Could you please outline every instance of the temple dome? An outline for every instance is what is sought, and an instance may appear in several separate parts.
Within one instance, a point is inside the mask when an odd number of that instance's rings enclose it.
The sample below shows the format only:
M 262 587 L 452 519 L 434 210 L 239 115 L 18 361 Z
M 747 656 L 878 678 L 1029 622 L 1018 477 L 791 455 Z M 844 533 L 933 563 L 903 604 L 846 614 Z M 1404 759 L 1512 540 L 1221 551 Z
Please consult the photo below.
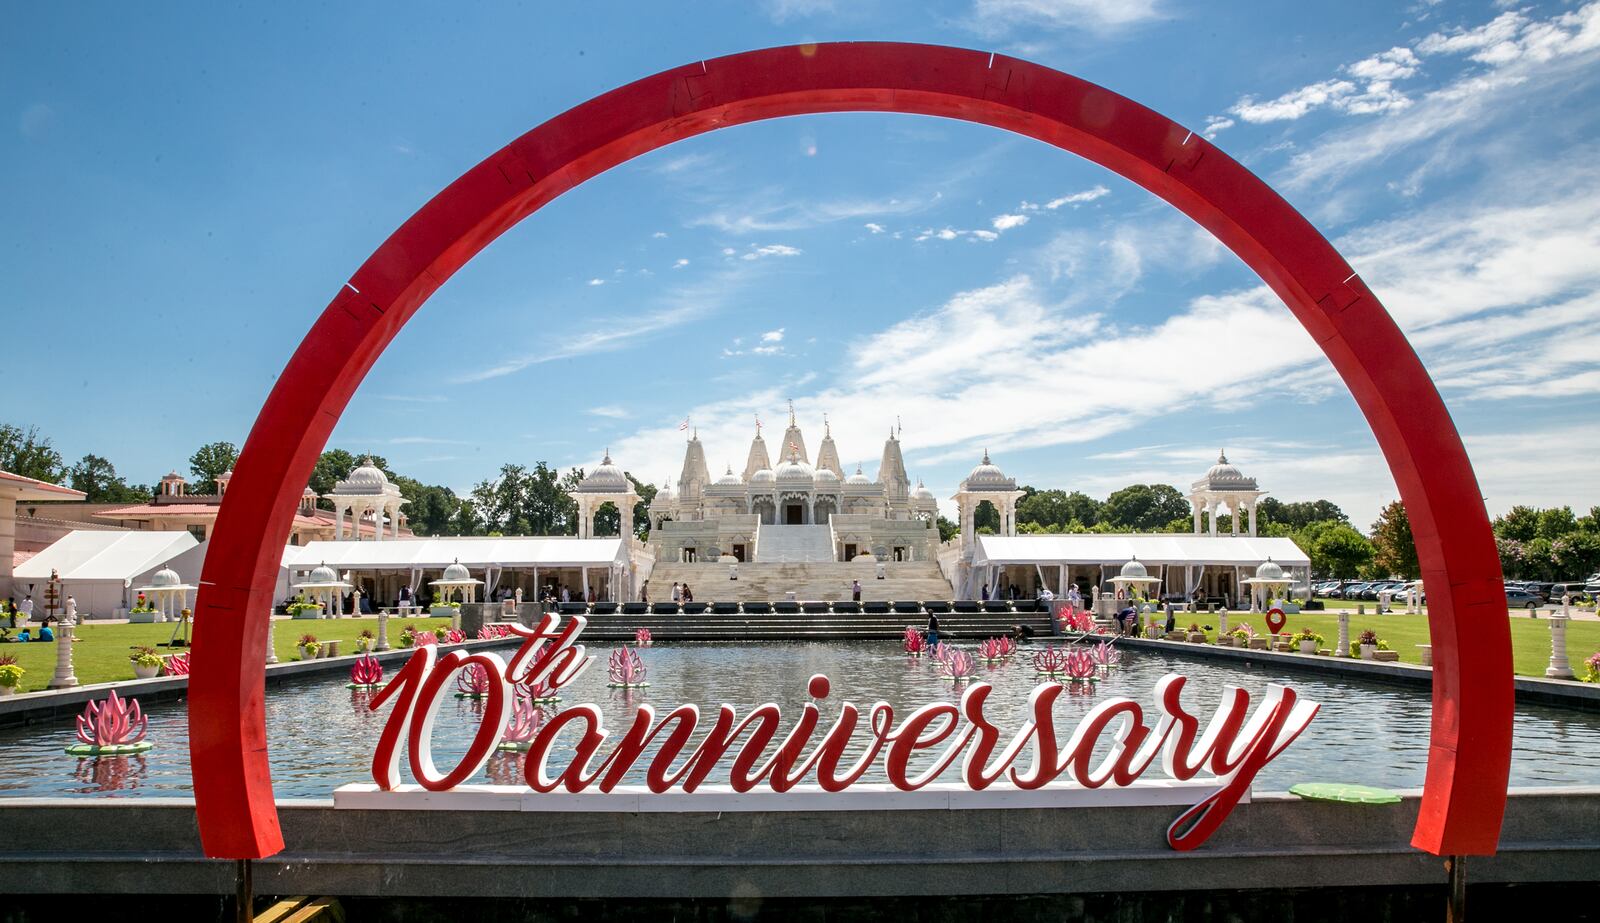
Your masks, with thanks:
M 743 482 L 739 476 L 733 472 L 730 464 L 724 475 L 720 477 L 716 483 L 720 486 L 742 486 Z
M 916 488 L 912 491 L 912 498 L 920 500 L 936 500 L 935 496 L 932 491 L 927 488 L 919 477 Z
M 996 466 L 991 461 L 989 455 L 985 450 L 982 462 L 971 471 L 966 480 L 966 488 L 971 489 L 1009 489 L 1012 485 L 1011 480 Z
M 363 458 L 358 466 L 352 471 L 348 477 L 337 485 L 336 491 L 340 493 L 355 494 L 369 493 L 378 494 L 385 493 L 390 483 L 385 474 L 368 458 Z
M 1283 568 L 1269 558 L 1258 566 L 1255 572 L 1256 579 L 1261 580 L 1285 580 Z
M 1194 489 L 1201 490 L 1226 491 L 1230 490 L 1243 491 L 1257 491 L 1257 480 L 1244 475 L 1239 469 L 1228 461 L 1224 452 L 1219 454 L 1217 463 L 1212 466 L 1201 480 L 1194 482 Z
M 615 465 L 607 452 L 600 464 L 579 483 L 577 490 L 584 492 L 627 492 L 630 486 L 626 476 L 622 470 Z
M 672 504 L 676 499 L 676 493 L 672 485 L 670 480 L 666 480 L 663 484 L 656 492 L 651 502 L 651 506 Z
M 856 472 L 846 478 L 845 483 L 849 485 L 858 486 L 871 486 L 872 482 L 870 478 L 863 473 L 862 467 L 858 464 Z
M 812 486 L 815 480 L 815 472 L 811 465 L 799 460 L 797 454 L 791 453 L 790 458 L 779 464 L 775 472 L 775 480 L 779 485 Z
M 473 580 L 467 566 L 463 565 L 456 561 L 444 569 L 441 582 L 468 582 Z
M 756 471 L 751 475 L 750 482 L 752 485 L 763 484 L 769 485 L 774 483 L 776 479 L 776 474 L 771 468 L 763 468 Z
M 1121 569 L 1119 576 L 1123 578 L 1141 580 L 1147 579 L 1149 575 L 1146 567 L 1134 557 L 1124 564 Z
M 819 487 L 826 485 L 830 487 L 839 485 L 841 482 L 838 476 L 831 470 L 826 467 L 815 469 L 815 481 Z
M 336 571 L 324 563 L 311 570 L 306 582 L 310 584 L 336 584 L 340 582 Z
M 182 579 L 178 573 L 169 568 L 164 568 L 151 575 L 151 586 L 155 588 L 166 588 L 181 585 Z

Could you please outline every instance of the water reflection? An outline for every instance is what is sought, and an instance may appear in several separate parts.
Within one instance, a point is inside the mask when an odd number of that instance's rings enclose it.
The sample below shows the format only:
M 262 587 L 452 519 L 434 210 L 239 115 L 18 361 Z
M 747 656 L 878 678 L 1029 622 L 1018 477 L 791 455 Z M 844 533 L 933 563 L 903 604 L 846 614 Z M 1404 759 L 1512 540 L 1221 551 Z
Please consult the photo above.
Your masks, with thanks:
M 610 645 L 592 648 L 600 660 L 544 714 L 585 702 L 597 704 L 613 737 L 626 729 L 639 705 L 649 703 L 661 713 L 680 704 L 697 704 L 704 724 L 726 702 L 743 717 L 758 704 L 776 702 L 791 722 L 808 699 L 806 681 L 814 673 L 825 673 L 832 679 L 832 693 L 821 705 L 826 720 L 847 700 L 864 709 L 881 699 L 901 714 L 930 701 L 955 701 L 964 689 L 940 677 L 934 659 L 907 657 L 897 642 L 655 645 L 642 651 L 652 684 L 648 689 L 608 689 L 604 666 Z M 1106 696 L 1127 696 L 1148 707 L 1156 680 L 1169 671 L 1190 677 L 1183 700 L 1204 718 L 1215 707 L 1225 686 L 1238 685 L 1257 697 L 1272 681 L 1286 682 L 1324 707 L 1309 730 L 1259 775 L 1258 789 L 1278 791 L 1300 781 L 1350 781 L 1393 787 L 1420 787 L 1427 753 L 1430 699 L 1426 691 L 1364 684 L 1342 678 L 1296 673 L 1283 678 L 1260 666 L 1215 664 L 1129 650 L 1120 666 L 1100 676 L 1094 688 L 1062 695 L 1056 706 L 1057 726 L 1065 733 Z M 324 797 L 339 784 L 368 780 L 372 749 L 391 706 L 371 711 L 372 693 L 344 689 L 346 676 L 331 677 L 275 687 L 268 698 L 268 726 L 275 791 L 281 797 Z M 177 703 L 149 707 L 149 736 L 157 748 L 141 756 L 75 761 L 60 753 L 73 734 L 70 721 L 0 730 L 6 771 L 0 774 L 0 796 L 183 795 L 190 791 L 185 705 Z M 1600 726 L 1600 716 L 1526 705 L 1517 709 L 1513 785 L 1600 784 L 1600 762 L 1579 758 Z M 1028 648 L 998 665 L 985 664 L 978 677 L 994 686 L 987 715 L 1007 732 L 1021 724 L 1028 694 L 1037 685 Z M 444 697 L 435 722 L 434 753 L 441 772 L 454 765 L 482 721 L 485 701 Z M 501 751 L 476 780 L 521 785 L 523 754 Z M 573 737 L 565 734 L 549 760 L 553 773 L 571 758 Z M 861 739 L 849 755 L 865 752 Z M 875 766 L 868 780 L 882 779 Z

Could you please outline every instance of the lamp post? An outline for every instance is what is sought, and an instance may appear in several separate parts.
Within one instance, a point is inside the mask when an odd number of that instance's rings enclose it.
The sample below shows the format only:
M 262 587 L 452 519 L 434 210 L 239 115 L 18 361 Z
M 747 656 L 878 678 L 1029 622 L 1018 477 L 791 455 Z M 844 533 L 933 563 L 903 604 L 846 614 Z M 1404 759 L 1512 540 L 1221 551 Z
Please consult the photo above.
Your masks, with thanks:
M 72 645 L 76 615 L 76 602 L 69 597 L 63 618 L 57 623 L 57 656 L 55 673 L 47 687 L 51 689 L 73 688 L 80 684 L 74 673 Z
M 1558 613 L 1553 613 L 1548 617 L 1551 639 L 1551 652 L 1545 675 L 1549 678 L 1572 679 L 1576 676 L 1571 668 L 1567 654 L 1565 637 L 1567 624 L 1570 619 L 1570 596 L 1564 594 L 1562 600 L 1562 610 Z

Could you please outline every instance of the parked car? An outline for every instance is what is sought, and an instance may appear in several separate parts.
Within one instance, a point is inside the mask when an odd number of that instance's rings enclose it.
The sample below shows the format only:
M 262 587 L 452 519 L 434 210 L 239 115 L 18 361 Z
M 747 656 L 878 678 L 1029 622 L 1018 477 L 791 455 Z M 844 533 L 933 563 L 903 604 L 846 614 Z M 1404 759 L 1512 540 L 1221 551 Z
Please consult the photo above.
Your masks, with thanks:
M 1341 598 L 1348 600 L 1358 600 L 1363 598 L 1362 595 L 1371 584 L 1368 582 L 1358 582 L 1344 587 L 1341 594 Z
M 1570 595 L 1574 603 L 1591 594 L 1585 584 L 1580 582 L 1563 582 L 1550 584 L 1546 597 L 1547 602 L 1559 604 L 1564 595 Z
M 1552 583 L 1531 581 L 1522 581 L 1521 585 L 1523 589 L 1540 597 L 1542 602 L 1558 601 L 1560 593 L 1552 593 L 1552 588 L 1557 585 Z
M 1541 605 L 1542 601 L 1537 595 L 1521 587 L 1507 587 L 1506 596 L 1508 608 L 1524 608 L 1530 610 L 1536 609 Z

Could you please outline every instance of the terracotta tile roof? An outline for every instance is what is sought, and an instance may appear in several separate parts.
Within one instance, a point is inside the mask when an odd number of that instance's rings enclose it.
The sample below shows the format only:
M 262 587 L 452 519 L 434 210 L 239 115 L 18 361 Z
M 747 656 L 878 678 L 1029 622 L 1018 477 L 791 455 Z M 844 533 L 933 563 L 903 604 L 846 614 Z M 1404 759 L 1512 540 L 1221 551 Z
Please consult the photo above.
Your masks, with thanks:
M 26 495 L 32 495 L 34 499 L 82 500 L 86 497 L 85 493 L 70 488 L 6 471 L 0 469 L 0 486 L 19 489 Z

